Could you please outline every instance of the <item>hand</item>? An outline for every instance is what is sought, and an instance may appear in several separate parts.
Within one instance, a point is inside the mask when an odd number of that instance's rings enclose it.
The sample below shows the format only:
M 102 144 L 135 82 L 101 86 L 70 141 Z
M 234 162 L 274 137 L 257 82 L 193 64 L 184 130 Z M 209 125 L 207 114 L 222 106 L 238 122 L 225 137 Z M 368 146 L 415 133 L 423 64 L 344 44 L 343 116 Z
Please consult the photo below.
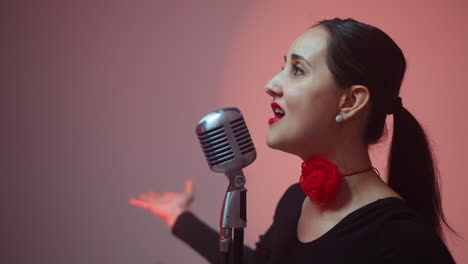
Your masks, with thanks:
M 172 228 L 179 215 L 183 212 L 189 208 L 194 199 L 193 184 L 192 180 L 190 179 L 185 182 L 184 192 L 182 193 L 164 192 L 166 193 L 161 194 L 150 192 L 146 194 L 140 194 L 139 199 L 135 198 L 130 198 L 128 202 L 132 205 L 149 211 L 161 219 L 171 228 Z

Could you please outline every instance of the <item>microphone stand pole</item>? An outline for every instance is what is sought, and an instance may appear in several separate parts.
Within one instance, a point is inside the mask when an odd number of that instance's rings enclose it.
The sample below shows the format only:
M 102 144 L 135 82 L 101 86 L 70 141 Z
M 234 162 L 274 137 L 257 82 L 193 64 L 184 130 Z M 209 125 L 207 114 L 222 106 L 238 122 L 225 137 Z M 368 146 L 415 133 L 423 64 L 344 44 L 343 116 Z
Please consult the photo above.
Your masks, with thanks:
M 234 229 L 233 258 L 234 264 L 243 264 L 244 231 L 247 222 L 246 215 L 246 195 L 247 191 L 244 187 L 245 181 L 245 177 L 241 171 L 237 171 L 233 173 L 226 173 L 230 181 L 229 185 L 224 198 L 223 205 L 220 216 L 220 228 L 219 249 L 225 256 L 225 263 L 228 263 L 229 255 L 231 247 L 232 235 L 232 229 Z

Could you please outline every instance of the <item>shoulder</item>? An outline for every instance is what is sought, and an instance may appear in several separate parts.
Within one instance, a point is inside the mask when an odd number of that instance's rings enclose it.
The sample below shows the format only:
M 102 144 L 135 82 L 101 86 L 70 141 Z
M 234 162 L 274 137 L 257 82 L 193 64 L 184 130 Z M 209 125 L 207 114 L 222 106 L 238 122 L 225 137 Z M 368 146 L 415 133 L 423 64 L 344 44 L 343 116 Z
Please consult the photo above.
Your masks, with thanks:
M 381 212 L 376 224 L 376 235 L 378 247 L 376 252 L 383 263 L 454 263 L 453 259 L 444 242 L 442 241 L 433 227 L 402 201 L 401 203 L 396 203 Z
M 296 183 L 287 188 L 286 190 L 282 196 L 279 203 L 287 203 L 292 201 L 296 201 L 300 200 L 302 205 L 302 202 L 305 197 L 305 195 L 301 188 L 300 189 L 299 183 Z
M 292 216 L 290 215 L 299 214 L 300 216 L 300 212 L 304 198 L 306 197 L 299 185 L 299 183 L 295 183 L 286 189 L 285 193 L 281 197 L 276 207 L 275 214 L 275 218 L 287 215 Z

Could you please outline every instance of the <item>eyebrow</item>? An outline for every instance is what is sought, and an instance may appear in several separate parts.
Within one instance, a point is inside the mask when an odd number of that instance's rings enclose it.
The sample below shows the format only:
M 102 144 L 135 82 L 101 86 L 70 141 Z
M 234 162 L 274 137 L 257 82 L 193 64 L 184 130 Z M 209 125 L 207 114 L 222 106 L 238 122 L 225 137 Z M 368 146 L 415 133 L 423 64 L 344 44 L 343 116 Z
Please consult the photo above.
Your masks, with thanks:
M 304 62 L 310 67 L 312 68 L 312 67 L 309 63 L 303 56 L 293 53 L 292 55 L 291 53 L 291 58 L 294 60 L 300 60 Z M 285 62 L 287 61 L 287 57 L 285 54 L 284 58 Z

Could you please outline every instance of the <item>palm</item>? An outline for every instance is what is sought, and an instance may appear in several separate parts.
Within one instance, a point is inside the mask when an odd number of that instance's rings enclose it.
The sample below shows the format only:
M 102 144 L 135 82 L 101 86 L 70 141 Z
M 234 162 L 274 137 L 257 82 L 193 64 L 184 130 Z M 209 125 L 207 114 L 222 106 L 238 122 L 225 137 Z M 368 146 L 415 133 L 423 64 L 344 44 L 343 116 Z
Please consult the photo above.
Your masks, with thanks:
M 187 180 L 185 184 L 184 192 L 181 193 L 167 192 L 160 194 L 154 192 L 150 192 L 145 194 L 141 194 L 138 198 L 131 198 L 128 202 L 132 205 L 149 211 L 164 221 L 169 225 L 171 225 L 172 221 L 183 211 L 189 208 L 194 199 L 193 184 L 191 180 Z
M 183 209 L 189 206 L 188 198 L 189 194 L 181 193 L 166 192 L 161 195 L 158 195 L 154 193 L 150 193 L 146 197 L 148 198 L 142 198 L 146 195 L 140 195 L 140 200 L 147 199 L 142 202 L 146 202 L 146 209 L 157 215 L 171 213 L 175 208 L 179 208 Z

